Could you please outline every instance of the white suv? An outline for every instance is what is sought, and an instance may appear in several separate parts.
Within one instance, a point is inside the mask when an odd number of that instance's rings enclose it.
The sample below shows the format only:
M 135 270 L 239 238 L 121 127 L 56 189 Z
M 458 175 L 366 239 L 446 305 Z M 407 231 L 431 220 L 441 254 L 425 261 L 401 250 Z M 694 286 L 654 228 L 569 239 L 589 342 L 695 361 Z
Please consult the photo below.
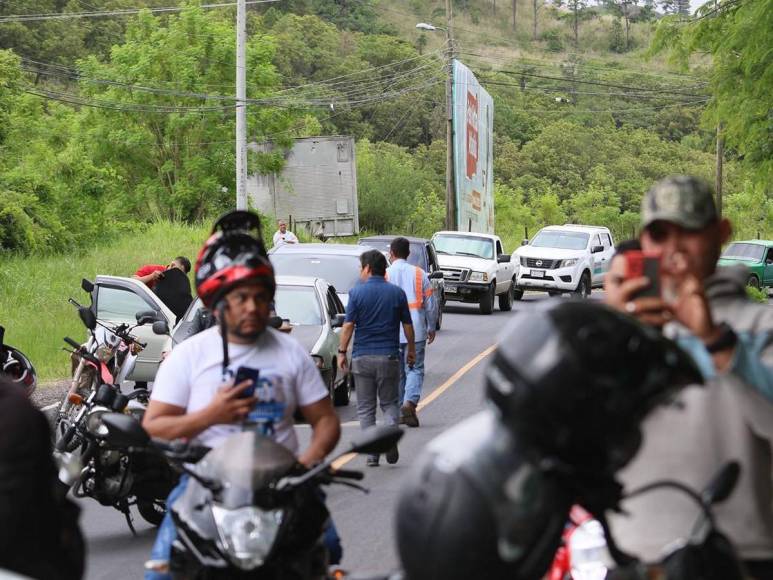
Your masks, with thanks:
M 611 234 L 608 228 L 567 224 L 563 226 L 549 226 L 540 230 L 529 243 L 526 239 L 523 245 L 514 252 L 513 261 L 519 260 L 520 266 L 517 281 L 520 289 L 548 291 L 552 295 L 567 292 L 574 292 L 583 296 L 589 296 L 592 288 L 601 287 L 611 259 L 614 253 L 614 246 Z

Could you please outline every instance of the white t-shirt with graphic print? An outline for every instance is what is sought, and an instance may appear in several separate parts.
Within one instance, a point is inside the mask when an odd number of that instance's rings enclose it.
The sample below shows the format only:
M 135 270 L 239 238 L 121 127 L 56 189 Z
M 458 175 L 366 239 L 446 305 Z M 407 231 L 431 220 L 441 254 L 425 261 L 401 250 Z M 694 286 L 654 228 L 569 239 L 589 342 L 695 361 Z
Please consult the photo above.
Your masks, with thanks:
M 298 442 L 294 428 L 293 417 L 296 408 L 312 404 L 328 396 L 328 391 L 310 355 L 294 338 L 269 327 L 252 345 L 229 344 L 229 373 L 224 377 L 222 370 L 223 352 L 219 327 L 213 327 L 193 336 L 174 348 L 159 368 L 153 387 L 151 399 L 184 408 L 189 412 L 196 412 L 208 406 L 218 390 L 232 381 L 237 369 L 242 366 L 260 369 L 259 387 L 255 395 L 270 393 L 276 401 L 285 404 L 283 417 L 274 427 L 273 439 L 298 455 Z M 231 435 L 244 429 L 241 424 L 223 424 L 210 427 L 196 437 L 198 443 L 215 448 Z

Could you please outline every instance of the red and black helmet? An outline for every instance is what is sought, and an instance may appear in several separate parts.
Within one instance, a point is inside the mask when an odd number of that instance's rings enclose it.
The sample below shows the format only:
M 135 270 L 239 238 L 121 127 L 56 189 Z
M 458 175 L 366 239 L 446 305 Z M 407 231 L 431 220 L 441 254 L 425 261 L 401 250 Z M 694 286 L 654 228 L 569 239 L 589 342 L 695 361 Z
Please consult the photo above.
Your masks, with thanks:
M 12 382 L 17 384 L 24 389 L 27 396 L 30 397 L 35 390 L 37 385 L 37 378 L 35 370 L 32 364 L 26 356 L 19 350 L 3 343 L 4 328 L 0 325 L 0 372 L 8 377 Z
M 269 260 L 262 238 L 259 215 L 251 212 L 238 210 L 229 212 L 220 217 L 213 227 L 212 234 L 202 248 L 198 256 L 195 268 L 195 281 L 197 293 L 206 308 L 213 309 L 225 294 L 237 285 L 246 281 L 256 281 L 264 283 L 273 296 L 275 289 L 274 271 Z

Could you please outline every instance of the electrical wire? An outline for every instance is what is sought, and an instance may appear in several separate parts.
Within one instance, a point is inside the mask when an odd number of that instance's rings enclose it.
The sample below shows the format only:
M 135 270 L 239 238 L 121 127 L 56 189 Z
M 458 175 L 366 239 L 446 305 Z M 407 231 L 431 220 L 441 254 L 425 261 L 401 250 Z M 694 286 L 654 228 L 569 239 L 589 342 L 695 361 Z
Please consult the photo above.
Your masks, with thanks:
M 76 12 L 60 13 L 21 14 L 0 16 L 0 23 L 17 22 L 25 22 L 49 20 L 81 18 L 93 18 L 117 16 L 125 16 L 137 14 L 143 11 L 148 11 L 152 13 L 171 13 L 180 12 L 189 7 L 186 6 L 178 6 L 174 7 L 140 8 L 106 11 Z M 198 6 L 198 8 L 207 9 L 236 6 L 238 2 L 222 2 L 224 3 L 203 4 Z M 245 0 L 246 5 L 273 3 L 283 1 L 281 0 Z

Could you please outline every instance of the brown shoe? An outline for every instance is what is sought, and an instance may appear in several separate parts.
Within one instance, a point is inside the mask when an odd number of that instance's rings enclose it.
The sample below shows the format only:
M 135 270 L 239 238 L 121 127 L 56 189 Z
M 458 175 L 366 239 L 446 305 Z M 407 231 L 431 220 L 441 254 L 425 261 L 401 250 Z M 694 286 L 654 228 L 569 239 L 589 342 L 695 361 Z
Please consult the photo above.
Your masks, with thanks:
M 406 401 L 401 408 L 401 412 L 400 423 L 408 426 L 409 427 L 419 427 L 419 422 L 416 411 L 416 404 L 410 401 Z

